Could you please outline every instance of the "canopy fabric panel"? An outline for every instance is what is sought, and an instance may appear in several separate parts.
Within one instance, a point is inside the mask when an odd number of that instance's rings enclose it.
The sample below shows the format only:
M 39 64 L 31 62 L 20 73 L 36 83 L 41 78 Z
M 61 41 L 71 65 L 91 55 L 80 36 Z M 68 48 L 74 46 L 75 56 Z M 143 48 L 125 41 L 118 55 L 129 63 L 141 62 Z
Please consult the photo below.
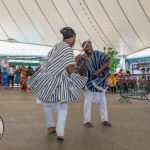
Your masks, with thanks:
M 69 26 L 73 28 L 77 34 L 77 41 L 75 45 L 75 49 L 81 49 L 79 38 L 81 42 L 90 39 L 93 43 L 94 50 L 95 49 L 103 50 L 103 47 L 112 47 L 116 49 L 119 53 L 119 55 L 128 55 L 140 50 L 142 50 L 150 47 L 150 10 L 149 8 L 150 4 L 150 0 L 0 0 L 0 8 L 1 12 L 0 25 L 0 39 L 5 40 L 9 38 L 12 38 L 20 42 L 39 44 L 53 46 L 58 42 L 62 40 L 62 36 L 59 31 L 62 27 Z
M 36 56 L 36 58 L 43 57 L 45 60 L 46 58 L 46 57 L 50 51 L 51 51 L 53 47 L 46 46 L 42 45 L 29 44 L 21 43 L 8 42 L 4 41 L 0 41 L 0 58 L 4 56 L 17 56 L 19 58 L 20 58 L 19 56 Z M 76 56 L 82 52 L 78 50 L 73 50 L 74 54 L 74 56 Z M 25 58 L 27 57 L 23 57 Z
M 150 57 L 150 48 L 147 49 L 139 52 L 137 52 L 135 53 L 127 56 L 128 59 L 138 58 L 149 57 Z
M 0 56 L 32 56 L 43 57 L 47 56 L 50 51 L 52 48 L 52 47 L 37 45 L 27 44 L 17 43 L 13 43 L 0 41 Z

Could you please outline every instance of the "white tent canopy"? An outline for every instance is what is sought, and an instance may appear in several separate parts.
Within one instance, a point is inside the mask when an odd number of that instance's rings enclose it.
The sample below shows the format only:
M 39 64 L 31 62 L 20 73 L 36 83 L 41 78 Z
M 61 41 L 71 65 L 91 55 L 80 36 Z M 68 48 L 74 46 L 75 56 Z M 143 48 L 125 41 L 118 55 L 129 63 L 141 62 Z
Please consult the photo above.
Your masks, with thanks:
M 137 52 L 135 53 L 127 56 L 127 58 L 137 58 L 146 57 L 150 57 L 150 48 L 147 49 L 139 52 Z
M 52 47 L 45 46 L 35 45 L 30 44 L 14 43 L 0 41 L 0 51 L 2 52 L 1 55 L 2 56 L 39 56 L 37 57 L 42 56 L 40 57 L 44 56 L 43 57 L 47 56 L 49 52 L 52 48 Z
M 33 43 L 38 44 L 53 46 L 62 39 L 62 35 L 59 33 L 60 29 L 66 26 L 70 26 L 76 31 L 77 35 L 77 41 L 79 38 L 81 42 L 89 38 L 93 43 L 94 49 L 102 49 L 107 46 L 115 48 L 119 53 L 121 55 L 128 55 L 140 50 L 145 49 L 150 47 L 150 10 L 149 8 L 150 4 L 150 0 L 1 0 L 0 3 L 1 16 L 0 19 L 0 39 L 5 40 L 9 38 L 12 38 L 19 42 Z M 81 49 L 79 42 L 76 42 L 75 49 Z M 0 54 L 4 53 L 0 48 Z
M 12 42 L 0 41 L 0 56 L 18 56 L 16 57 L 23 56 L 31 56 L 42 57 L 46 57 L 53 47 L 46 46 L 42 45 L 29 44 L 23 43 L 18 43 Z M 75 56 L 79 54 L 80 53 L 82 52 L 78 50 L 74 50 L 74 52 Z

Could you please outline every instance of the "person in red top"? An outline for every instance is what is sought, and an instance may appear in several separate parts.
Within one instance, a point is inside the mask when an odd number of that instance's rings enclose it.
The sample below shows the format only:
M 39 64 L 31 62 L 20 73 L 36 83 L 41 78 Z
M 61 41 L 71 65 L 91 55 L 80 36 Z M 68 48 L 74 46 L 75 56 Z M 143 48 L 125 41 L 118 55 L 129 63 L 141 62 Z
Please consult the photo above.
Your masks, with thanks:
M 123 69 L 120 69 L 118 73 L 118 75 L 122 75 L 123 73 L 123 71 L 122 73 Z

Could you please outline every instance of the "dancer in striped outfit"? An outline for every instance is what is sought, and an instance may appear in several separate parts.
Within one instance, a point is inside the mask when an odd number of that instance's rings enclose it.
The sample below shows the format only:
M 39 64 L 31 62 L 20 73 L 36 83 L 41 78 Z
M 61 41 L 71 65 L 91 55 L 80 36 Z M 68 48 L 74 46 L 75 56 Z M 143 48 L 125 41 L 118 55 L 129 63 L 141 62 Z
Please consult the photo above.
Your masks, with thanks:
M 63 41 L 55 45 L 48 55 L 47 63 L 43 66 L 28 80 L 28 84 L 32 90 L 33 90 L 36 95 L 36 98 L 39 103 L 43 104 L 46 118 L 47 122 L 48 131 L 51 132 L 57 131 L 57 138 L 59 139 L 63 139 L 65 132 L 64 133 L 66 119 L 68 110 L 68 103 L 77 100 L 79 95 L 80 90 L 85 86 L 87 79 L 86 77 L 83 77 L 78 74 L 73 73 L 74 71 L 75 63 L 74 56 L 72 48 L 73 47 L 75 43 L 76 35 L 75 31 L 71 28 L 70 27 L 66 27 L 59 31 L 63 34 Z M 56 109 L 57 111 L 57 124 L 55 129 L 55 127 L 52 115 L 52 109 Z
M 105 93 L 106 84 L 109 73 L 109 67 L 108 69 L 109 61 L 109 57 L 103 53 L 99 51 L 93 51 L 92 44 L 92 42 L 90 41 L 85 41 L 82 45 L 82 47 L 84 47 L 85 54 L 77 56 L 76 59 L 77 60 L 79 61 L 77 67 L 78 65 L 78 72 L 84 76 L 88 77 L 88 82 L 87 80 L 86 86 L 83 92 L 85 97 L 84 108 L 84 122 L 83 122 L 86 127 L 93 127 L 92 123 L 91 122 L 91 105 L 92 103 L 96 103 L 98 105 L 100 112 L 101 116 L 102 124 L 107 126 L 111 126 L 111 123 L 108 122 L 108 118 Z

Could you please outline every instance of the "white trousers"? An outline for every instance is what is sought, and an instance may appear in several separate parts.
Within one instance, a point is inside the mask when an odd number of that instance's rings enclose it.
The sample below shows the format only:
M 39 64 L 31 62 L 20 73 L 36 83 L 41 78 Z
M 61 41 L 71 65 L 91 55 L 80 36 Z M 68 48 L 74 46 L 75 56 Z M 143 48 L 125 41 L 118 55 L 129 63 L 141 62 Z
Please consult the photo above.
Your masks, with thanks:
M 56 109 L 57 113 L 57 118 L 56 131 L 57 135 L 62 136 L 64 136 L 65 132 L 64 133 L 66 120 L 68 109 L 68 104 L 63 104 L 60 102 L 56 102 L 58 103 L 50 103 L 49 105 L 45 105 L 44 108 L 45 115 L 47 124 L 47 127 L 51 127 L 55 126 L 54 123 L 52 114 L 52 110 L 55 109 Z
M 100 113 L 101 119 L 103 121 L 108 121 L 108 115 L 107 110 L 106 99 L 105 92 L 93 92 L 87 89 L 88 90 L 83 91 L 85 97 L 84 106 L 84 121 L 83 123 L 91 122 L 91 108 L 92 102 L 96 103 L 98 105 Z

